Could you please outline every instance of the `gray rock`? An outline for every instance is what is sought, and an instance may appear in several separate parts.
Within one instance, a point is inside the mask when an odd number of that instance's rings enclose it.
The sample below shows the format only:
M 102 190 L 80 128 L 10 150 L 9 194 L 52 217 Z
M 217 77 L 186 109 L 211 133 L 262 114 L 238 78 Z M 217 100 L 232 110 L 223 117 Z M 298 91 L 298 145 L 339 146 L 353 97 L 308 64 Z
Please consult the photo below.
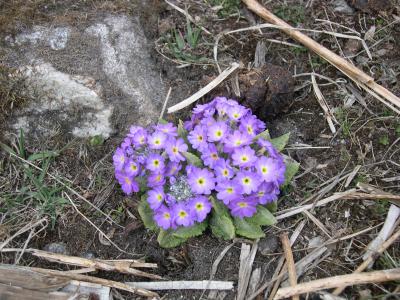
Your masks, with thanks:
M 261 255 L 267 255 L 276 252 L 279 246 L 279 242 L 278 237 L 270 235 L 272 236 L 267 236 L 267 237 L 260 240 L 258 246 L 258 251 L 259 251 Z
M 43 249 L 43 250 L 54 253 L 58 254 L 69 255 L 69 250 L 68 252 L 67 247 L 65 243 L 63 242 L 54 242 L 56 243 L 51 243 L 46 245 Z
M 21 128 L 29 135 L 45 138 L 57 133 L 68 134 L 78 137 L 88 137 L 98 135 L 107 138 L 118 130 L 124 131 L 130 124 L 147 125 L 157 120 L 166 94 L 158 71 L 150 55 L 150 46 L 137 19 L 121 15 L 110 15 L 88 23 L 60 27 L 42 24 L 15 36 L 0 37 L 4 40 L 0 52 L 5 52 L 4 62 L 9 66 L 17 69 L 16 73 L 11 75 L 25 78 L 29 88 L 25 91 L 35 99 L 24 110 L 15 112 L 10 125 L 15 131 Z
M 355 12 L 353 8 L 349 6 L 346 0 L 335 0 L 333 3 L 334 7 L 334 11 L 340 13 L 346 14 L 350 15 L 355 13 L 353 12 Z

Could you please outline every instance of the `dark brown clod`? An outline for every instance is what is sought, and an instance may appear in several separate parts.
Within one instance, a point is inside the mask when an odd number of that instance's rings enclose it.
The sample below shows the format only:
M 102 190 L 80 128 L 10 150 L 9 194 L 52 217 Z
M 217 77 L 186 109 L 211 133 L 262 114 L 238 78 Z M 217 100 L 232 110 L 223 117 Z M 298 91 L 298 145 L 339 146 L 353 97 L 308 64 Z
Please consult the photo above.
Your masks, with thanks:
M 259 69 L 253 69 L 245 73 L 239 74 L 239 84 L 242 95 L 242 102 L 253 110 L 254 113 L 261 119 L 265 120 L 288 110 L 293 101 L 294 81 L 291 73 L 282 67 L 270 64 L 267 64 Z

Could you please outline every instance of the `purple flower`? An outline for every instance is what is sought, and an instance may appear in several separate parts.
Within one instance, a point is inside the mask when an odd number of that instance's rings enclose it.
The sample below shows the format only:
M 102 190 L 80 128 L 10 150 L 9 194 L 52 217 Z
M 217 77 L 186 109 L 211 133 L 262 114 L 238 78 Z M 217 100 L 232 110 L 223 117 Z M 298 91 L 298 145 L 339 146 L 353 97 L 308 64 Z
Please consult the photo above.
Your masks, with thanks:
M 188 174 L 188 182 L 193 192 L 199 194 L 204 194 L 209 195 L 214 188 L 215 186 L 215 181 L 213 173 L 212 173 L 206 169 L 202 169 L 194 167 L 192 169 L 190 174 Z
M 244 147 L 235 149 L 232 156 L 233 162 L 236 165 L 240 167 L 249 167 L 253 165 L 256 162 L 257 158 L 255 155 L 255 151 L 253 149 L 248 146 Z
M 197 125 L 194 129 L 194 130 L 189 133 L 188 138 L 189 141 L 194 149 L 198 149 L 199 150 L 203 149 L 207 147 L 207 143 L 206 132 L 205 128 L 203 126 Z
M 129 195 L 133 193 L 134 192 L 138 192 L 139 190 L 139 185 L 133 178 L 122 172 L 117 172 L 115 175 L 117 179 L 121 186 L 121 187 L 125 194 Z
M 239 129 L 245 132 L 251 136 L 255 136 L 261 132 L 265 129 L 265 123 L 259 120 L 256 116 L 252 115 L 248 115 L 246 116 L 240 120 L 240 124 Z
M 215 122 L 216 124 L 216 120 L 211 116 L 210 117 L 204 118 L 200 120 L 200 124 L 205 127 L 207 128 L 214 124 Z
M 177 127 L 175 126 L 171 123 L 167 123 L 165 124 L 158 124 L 154 126 L 152 127 L 154 127 L 156 131 L 160 131 L 170 136 L 174 136 L 175 138 L 178 134 L 177 131 Z
M 228 108 L 227 113 L 229 117 L 232 121 L 238 121 L 244 116 L 248 113 L 249 110 L 241 105 L 237 104 L 235 105 L 233 105 Z
M 247 198 L 234 200 L 229 204 L 229 207 L 233 216 L 241 218 L 245 217 L 249 217 L 253 216 L 256 212 L 257 210 L 256 205 L 257 207 L 257 199 L 254 197 L 245 197 Z
M 133 124 L 130 128 L 130 132 L 127 135 L 128 137 L 133 138 L 136 133 L 137 132 L 141 129 L 143 129 L 142 127 L 138 126 L 133 126 Z
M 179 163 L 173 162 L 169 162 L 166 169 L 165 175 L 171 177 L 175 176 L 179 171 L 182 167 Z
M 190 210 L 182 203 L 177 203 L 173 208 L 174 216 L 175 216 L 174 220 L 177 225 L 181 225 L 186 227 L 190 226 L 194 224 L 194 219 L 190 213 Z
M 162 173 L 164 170 L 165 166 L 164 159 L 160 154 L 154 153 L 149 155 L 146 161 L 146 168 L 151 171 L 155 173 Z
M 165 198 L 165 195 L 162 187 L 157 187 L 152 190 L 149 190 L 147 194 L 148 195 L 147 200 L 151 209 L 156 210 L 161 206 Z
M 148 137 L 148 143 L 150 148 L 153 149 L 160 149 L 164 148 L 165 143 L 167 138 L 167 135 L 162 132 L 158 131 L 157 131 L 152 134 L 152 135 Z
M 147 133 L 145 129 L 141 128 L 139 128 L 135 133 L 132 138 L 133 139 L 133 143 L 136 147 L 140 147 L 145 145 L 147 141 Z
M 117 171 L 121 171 L 124 167 L 125 163 L 127 159 L 126 155 L 124 150 L 120 148 L 117 148 L 113 156 L 113 162 L 114 166 Z
M 236 130 L 224 140 L 225 148 L 224 146 L 224 151 L 228 153 L 232 152 L 235 149 L 244 146 L 250 145 L 252 139 L 249 135 L 238 130 Z
M 257 173 L 260 175 L 262 180 L 266 182 L 272 182 L 276 183 L 278 180 L 279 175 L 282 173 L 281 168 L 281 162 L 278 160 L 271 157 L 267 157 L 263 156 L 258 159 L 258 160 L 256 164 Z
M 213 168 L 219 159 L 218 151 L 215 145 L 211 143 L 210 143 L 207 148 L 204 149 L 203 148 L 201 157 L 205 165 L 211 168 Z
M 260 138 L 257 141 L 258 145 L 264 149 L 268 151 L 270 157 L 275 158 L 281 157 L 281 156 L 277 150 L 270 141 Z
M 159 186 L 163 186 L 165 183 L 166 182 L 164 174 L 160 173 L 152 173 L 148 176 L 147 181 L 148 179 L 148 186 L 153 188 Z
M 263 182 L 259 187 L 257 191 L 254 195 L 258 199 L 258 203 L 262 205 L 273 202 L 273 201 L 277 200 L 280 190 L 279 192 L 279 187 L 278 187 L 273 183 L 269 183 Z
M 225 137 L 227 134 L 228 128 L 225 122 L 219 121 L 220 122 L 216 122 L 209 127 L 208 130 L 207 134 L 208 138 L 208 141 L 212 142 L 216 142 L 220 141 L 225 138 Z
M 163 229 L 166 230 L 172 227 L 173 217 L 174 217 L 172 211 L 164 205 L 161 205 L 154 215 L 154 217 L 153 218 L 157 225 Z
M 243 190 L 242 185 L 238 184 L 236 180 L 222 180 L 224 181 L 219 181 L 215 189 L 218 191 L 217 196 L 218 199 L 224 202 L 225 205 L 227 205 L 232 201 L 236 199 L 241 199 L 242 197 Z
M 197 116 L 197 115 L 201 116 L 206 117 L 212 116 L 215 112 L 215 102 L 213 101 L 211 102 L 206 104 L 200 105 L 200 104 L 196 106 L 193 110 L 193 115 Z
M 129 152 L 127 151 L 129 148 L 133 148 L 130 146 L 132 146 L 132 142 L 131 138 L 127 137 L 123 140 L 123 141 L 121 145 L 121 147 L 125 152 Z
M 227 98 L 223 97 L 217 97 L 213 100 L 216 101 L 216 108 L 219 116 L 224 116 L 227 112 L 230 106 L 230 105 L 228 102 Z
M 186 159 L 185 158 L 182 154 L 182 152 L 186 152 L 188 148 L 188 147 L 182 138 L 180 138 L 175 140 L 175 139 L 170 142 L 169 141 L 166 145 L 166 151 L 171 161 L 174 162 L 184 161 Z
M 190 209 L 191 214 L 192 214 L 197 222 L 203 222 L 211 210 L 212 205 L 211 204 L 205 196 L 198 196 L 192 199 L 191 199 L 188 205 Z
M 216 176 L 217 179 L 229 179 L 233 177 L 234 175 L 234 171 L 227 160 L 220 158 L 214 166 L 214 169 Z
M 140 169 L 140 165 L 132 159 L 128 159 L 128 160 L 124 169 L 126 174 L 129 176 L 134 177 L 139 174 Z
M 251 193 L 256 191 L 261 182 L 260 181 L 257 174 L 247 171 L 240 171 L 242 172 L 238 172 L 236 178 L 238 182 L 242 187 L 245 194 L 251 194 Z

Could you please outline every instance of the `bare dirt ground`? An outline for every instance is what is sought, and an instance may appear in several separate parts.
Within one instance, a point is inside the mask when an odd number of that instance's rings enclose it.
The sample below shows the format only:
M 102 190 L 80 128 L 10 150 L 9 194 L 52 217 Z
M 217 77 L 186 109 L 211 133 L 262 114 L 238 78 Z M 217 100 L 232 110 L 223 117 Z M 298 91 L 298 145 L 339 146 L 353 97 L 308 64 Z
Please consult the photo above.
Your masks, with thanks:
M 187 21 L 185 16 L 164 2 L 152 0 L 143 5 L 136 1 L 5 1 L 0 4 L 0 36 L 14 35 L 36 24 L 83 24 L 95 14 L 120 14 L 139 16 L 145 35 L 153 44 L 152 57 L 158 66 L 165 85 L 172 88 L 171 105 L 191 95 L 218 75 L 213 53 L 218 38 L 218 65 L 224 70 L 233 60 L 242 63 L 241 74 L 245 74 L 253 65 L 257 44 L 264 43 L 266 63 L 281 67 L 294 77 L 293 89 L 284 100 L 278 96 L 272 101 L 285 101 L 275 113 L 264 117 L 273 137 L 290 131 L 292 137 L 286 154 L 300 162 L 301 168 L 290 188 L 286 189 L 278 202 L 278 211 L 319 200 L 362 184 L 367 184 L 388 193 L 400 195 L 400 117 L 370 95 L 359 90 L 356 85 L 332 66 L 276 29 L 253 30 L 221 35 L 225 32 L 264 22 L 236 1 L 173 1 L 181 8 L 186 8 L 197 24 L 211 33 L 200 30 L 199 40 L 194 47 L 177 48 L 176 33 L 187 33 Z M 45 141 L 26 140 L 22 146 L 20 136 L 2 141 L 25 159 L 36 152 L 47 151 L 45 157 L 31 162 L 45 171 L 40 171 L 3 151 L 0 156 L 0 241 L 4 241 L 33 220 L 47 216 L 48 223 L 45 229 L 36 228 L 17 236 L 5 247 L 45 249 L 51 243 L 66 244 L 65 253 L 77 256 L 92 256 L 103 259 L 127 258 L 131 255 L 159 264 L 154 272 L 168 280 L 209 280 L 213 263 L 223 249 L 231 243 L 216 239 L 208 233 L 201 237 L 191 239 L 186 245 L 173 249 L 160 249 L 154 234 L 144 229 L 136 209 L 137 198 L 126 198 L 114 182 L 111 155 L 131 124 L 126 124 L 126 128 L 105 140 L 97 137 L 82 139 L 56 135 Z M 296 27 L 316 30 L 308 33 L 315 40 L 351 61 L 395 94 L 400 96 L 400 3 L 394 0 L 385 7 L 363 6 L 357 1 L 345 11 L 338 9 L 339 1 L 315 1 L 281 0 L 264 2 L 267 8 Z M 353 237 L 329 244 L 324 255 L 299 278 L 300 282 L 353 272 L 361 262 L 366 247 L 380 231 L 391 204 L 386 200 L 372 201 L 361 200 L 339 200 L 309 211 L 318 221 L 306 214 L 285 218 L 273 227 L 265 228 L 267 237 L 259 242 L 253 269 L 261 268 L 260 285 L 271 278 L 282 255 L 279 235 L 283 232 L 291 234 L 303 220 L 305 225 L 293 247 L 294 259 L 298 261 L 322 243 L 361 232 Z M 0 88 L 2 120 L 7 120 L 14 110 L 35 99 L 27 99 L 17 91 L 23 83 L 11 81 L 0 58 Z M 349 299 L 400 299 L 398 282 L 349 286 L 341 296 Z M 214 279 L 238 282 L 240 247 L 239 239 L 221 261 Z M 68 268 L 24 254 L 0 252 L 1 262 L 61 269 Z M 400 268 L 400 247 L 397 241 L 375 262 L 373 270 Z M 317 83 L 336 119 L 336 133 L 332 133 L 314 93 L 310 73 L 316 74 Z M 159 293 L 166 299 L 207 299 L 209 294 L 202 291 L 168 291 Z M 199 101 L 206 102 L 216 95 L 234 95 L 228 81 Z M 122 281 L 139 281 L 144 279 L 128 275 L 99 272 L 96 276 Z M 358 36 L 365 41 L 371 58 L 360 41 L 327 34 L 323 31 Z M 89 223 L 88 219 L 101 229 L 123 252 L 115 248 Z M 218 299 L 234 299 L 237 289 L 220 293 Z M 187 116 L 191 107 L 178 114 L 165 116 L 172 121 Z M 130 294 L 117 294 L 124 299 L 133 299 Z M 239 100 L 246 103 L 245 90 Z M 62 178 L 63 186 L 53 178 Z M 83 213 L 84 219 L 71 203 Z

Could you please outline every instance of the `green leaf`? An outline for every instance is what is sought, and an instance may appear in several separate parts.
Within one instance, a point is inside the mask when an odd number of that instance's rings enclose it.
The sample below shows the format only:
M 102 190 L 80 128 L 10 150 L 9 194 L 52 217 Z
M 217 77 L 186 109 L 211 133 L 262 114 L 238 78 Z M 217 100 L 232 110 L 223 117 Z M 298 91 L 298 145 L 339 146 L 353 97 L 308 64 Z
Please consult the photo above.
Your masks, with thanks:
M 270 211 L 266 208 L 260 205 L 258 206 L 257 207 L 257 213 L 250 218 L 245 218 L 246 221 L 259 225 L 263 226 L 268 225 L 272 225 L 276 223 L 277 222 L 275 218 Z
M 235 228 L 233 223 L 230 217 L 225 215 L 219 215 L 214 211 L 213 210 L 212 215 L 210 221 L 210 227 L 214 236 L 227 240 L 233 239 L 235 236 Z
M 179 237 L 174 235 L 172 230 L 166 230 L 160 229 L 160 231 L 158 235 L 157 240 L 160 246 L 164 248 L 171 248 L 176 247 L 185 242 L 187 239 Z
M 145 192 L 148 190 L 147 182 L 147 178 L 144 176 L 139 176 L 135 179 L 139 184 L 140 192 L 144 193 Z
M 157 226 L 153 219 L 153 212 L 149 205 L 147 201 L 146 195 L 145 194 L 141 196 L 141 201 L 139 202 L 138 209 L 139 214 L 146 228 L 150 229 L 151 230 L 156 231 L 158 227 Z
M 187 134 L 188 134 L 186 130 L 185 128 L 184 130 L 184 125 L 182 120 L 179 120 L 178 125 L 178 134 L 181 138 L 185 139 L 187 138 Z
M 241 236 L 243 236 L 247 238 L 254 239 L 265 237 L 265 235 L 260 226 L 247 220 L 244 218 L 242 219 L 238 218 L 234 218 L 234 224 L 236 229 L 236 233 Z
M 266 205 L 266 207 L 271 213 L 275 213 L 276 212 L 278 207 L 277 206 L 277 201 L 274 201 Z
M 47 151 L 43 152 L 40 152 L 32 154 L 26 159 L 29 161 L 31 161 L 42 160 L 46 158 L 51 158 L 56 157 L 60 154 L 56 151 Z
M 188 163 L 197 167 L 202 167 L 203 165 L 202 160 L 200 158 L 193 154 L 189 152 L 183 152 L 182 154 L 184 155 Z
M 94 147 L 103 145 L 105 140 L 104 141 L 104 137 L 101 135 L 96 135 L 92 137 L 89 140 L 89 142 L 90 146 Z
M 259 140 L 257 139 L 262 138 L 266 140 L 271 140 L 270 133 L 269 135 L 269 131 L 268 129 L 264 131 L 257 135 L 253 138 L 254 141 Z
M 5 151 L 11 154 L 17 155 L 15 151 L 10 147 L 7 145 L 3 143 L 0 143 L 0 147 Z
M 283 150 L 287 144 L 289 140 L 290 136 L 290 133 L 287 133 L 279 137 L 271 139 L 270 141 L 279 152 Z
M 196 224 L 190 227 L 180 227 L 176 230 L 173 233 L 173 235 L 180 238 L 187 239 L 191 237 L 193 237 L 201 235 L 207 227 L 207 222 L 205 221 L 201 223 L 196 223 Z
M 209 198 L 211 202 L 213 207 L 213 211 L 217 212 L 216 213 L 216 214 L 221 215 L 230 216 L 229 212 L 226 206 L 220 201 L 216 199 L 212 196 L 209 197 Z
M 175 39 L 177 46 L 179 50 L 183 50 L 185 46 L 185 42 L 180 32 L 179 32 L 175 30 Z
M 292 159 L 286 159 L 285 163 L 286 167 L 285 176 L 285 181 L 283 185 L 284 186 L 288 185 L 291 181 L 296 173 L 298 172 L 300 164 L 294 160 Z

